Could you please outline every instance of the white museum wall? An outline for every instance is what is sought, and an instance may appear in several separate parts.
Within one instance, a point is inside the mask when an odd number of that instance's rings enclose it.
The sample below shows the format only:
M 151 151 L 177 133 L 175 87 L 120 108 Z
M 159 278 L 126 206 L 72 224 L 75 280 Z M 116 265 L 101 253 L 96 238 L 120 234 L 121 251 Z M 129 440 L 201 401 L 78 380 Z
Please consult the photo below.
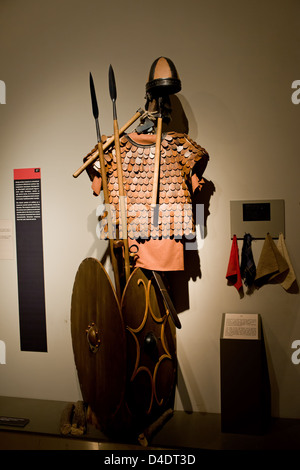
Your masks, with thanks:
M 92 195 L 88 176 L 84 174 L 75 179 L 72 175 L 96 143 L 95 127 L 91 111 L 88 80 L 89 72 L 93 72 L 100 108 L 100 125 L 103 134 L 112 134 L 112 109 L 108 89 L 108 66 L 113 64 L 118 88 L 117 106 L 119 123 L 123 124 L 144 104 L 145 86 L 151 63 L 162 54 L 174 61 L 182 82 L 182 90 L 178 95 L 189 122 L 189 135 L 208 150 L 211 158 L 204 176 L 216 187 L 210 203 L 206 237 L 200 247 L 201 278 L 189 282 L 189 307 L 179 315 L 183 328 L 177 332 L 179 371 L 176 408 L 205 412 L 220 412 L 220 380 L 219 343 L 222 312 L 260 313 L 263 325 L 272 391 L 272 412 L 274 416 L 300 418 L 300 366 L 292 363 L 292 341 L 300 339 L 300 294 L 288 294 L 279 286 L 266 286 L 241 300 L 234 287 L 228 287 L 225 278 L 231 245 L 229 204 L 231 200 L 285 199 L 286 244 L 296 273 L 300 278 L 299 217 L 300 204 L 299 175 L 299 135 L 300 107 L 292 103 L 292 81 L 299 79 L 300 41 L 299 19 L 300 5 L 297 0 L 277 1 L 213 0 L 209 2 L 168 0 L 147 2 L 136 1 L 54 0 L 0 0 L 0 79 L 6 83 L 6 104 L 0 107 L 0 219 L 14 220 L 13 168 L 41 167 L 45 288 L 48 353 L 20 352 L 16 254 L 12 260 L 0 260 L 0 340 L 6 344 L 6 364 L 0 364 L 0 395 L 54 400 L 75 401 L 81 397 L 74 363 L 70 329 L 70 303 L 74 278 L 80 262 L 89 255 L 100 259 L 107 245 L 96 238 L 96 209 L 100 201 Z M 253 241 L 254 258 L 257 263 L 263 240 Z

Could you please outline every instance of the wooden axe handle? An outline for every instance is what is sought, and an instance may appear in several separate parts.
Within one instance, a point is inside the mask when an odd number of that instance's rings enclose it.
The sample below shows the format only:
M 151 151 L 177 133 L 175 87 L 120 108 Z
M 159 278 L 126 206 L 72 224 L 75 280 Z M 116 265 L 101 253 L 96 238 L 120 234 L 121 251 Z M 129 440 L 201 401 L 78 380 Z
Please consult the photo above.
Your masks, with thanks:
M 140 444 L 144 447 L 148 446 L 149 442 L 154 434 L 159 431 L 166 422 L 173 414 L 173 409 L 169 408 L 171 409 L 166 410 L 158 419 L 147 428 L 138 436 L 138 440 Z
M 99 156 L 98 150 L 95 150 L 95 151 L 92 155 L 78 170 L 74 172 L 73 177 L 76 178 L 92 163 L 96 160 Z M 129 121 L 125 124 L 119 130 L 119 135 L 123 134 L 127 128 L 131 126 L 144 112 L 144 110 L 140 108 Z M 116 137 L 112 136 L 103 144 L 103 148 L 104 152 L 114 141 Z

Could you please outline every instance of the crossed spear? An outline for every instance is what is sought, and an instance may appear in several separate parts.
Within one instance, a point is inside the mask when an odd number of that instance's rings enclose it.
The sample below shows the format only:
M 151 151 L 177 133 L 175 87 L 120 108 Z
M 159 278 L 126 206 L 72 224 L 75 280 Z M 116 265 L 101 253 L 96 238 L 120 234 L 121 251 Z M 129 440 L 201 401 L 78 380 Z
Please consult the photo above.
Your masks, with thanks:
M 109 71 L 109 89 L 113 107 L 113 123 L 114 133 L 112 137 L 103 145 L 101 138 L 99 119 L 99 111 L 93 78 L 90 72 L 90 89 L 93 114 L 95 121 L 97 137 L 97 143 L 103 187 L 104 198 L 107 214 L 108 231 L 111 257 L 115 280 L 116 292 L 119 299 L 121 298 L 121 287 L 118 262 L 114 249 L 116 245 L 113 238 L 114 233 L 109 201 L 109 194 L 104 155 L 104 151 L 114 142 L 115 146 L 119 192 L 119 208 L 120 220 L 119 235 L 122 234 L 122 241 L 124 248 L 124 258 L 125 274 L 126 284 L 130 276 L 130 265 L 129 250 L 127 232 L 127 213 L 125 200 L 126 198 L 123 182 L 123 175 L 119 136 L 134 122 L 143 114 L 143 110 L 139 109 L 133 117 L 119 130 L 117 115 L 116 104 L 117 95 L 115 78 L 112 66 L 110 64 Z M 162 118 L 160 114 L 158 118 L 157 129 L 155 163 L 152 205 L 156 205 L 157 201 L 159 173 L 160 169 L 160 152 L 162 128 Z M 174 306 L 162 279 L 161 275 L 156 271 L 152 271 L 153 275 L 173 321 L 176 327 L 180 329 L 181 324 Z M 97 159 L 97 155 L 94 155 L 72 175 L 76 177 L 90 164 Z

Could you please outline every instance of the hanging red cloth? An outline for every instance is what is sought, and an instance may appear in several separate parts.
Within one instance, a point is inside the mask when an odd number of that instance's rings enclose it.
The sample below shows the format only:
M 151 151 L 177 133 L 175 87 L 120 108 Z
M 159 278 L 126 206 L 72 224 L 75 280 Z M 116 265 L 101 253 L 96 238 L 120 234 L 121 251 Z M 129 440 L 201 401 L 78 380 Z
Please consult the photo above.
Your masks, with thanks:
M 233 238 L 228 266 L 226 276 L 228 283 L 228 285 L 234 285 L 235 288 L 239 291 L 242 287 L 242 282 L 239 263 L 239 255 L 236 235 L 234 235 Z

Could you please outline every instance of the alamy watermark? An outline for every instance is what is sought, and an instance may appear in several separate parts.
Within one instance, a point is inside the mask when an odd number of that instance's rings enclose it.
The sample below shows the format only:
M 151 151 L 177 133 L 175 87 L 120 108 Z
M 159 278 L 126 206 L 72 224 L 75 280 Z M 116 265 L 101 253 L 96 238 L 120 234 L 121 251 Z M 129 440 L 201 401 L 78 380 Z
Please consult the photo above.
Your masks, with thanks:
M 292 354 L 291 359 L 292 363 L 296 365 L 300 364 L 300 340 L 294 340 L 291 346 L 292 349 L 296 349 L 295 350 Z
M 300 80 L 294 80 L 291 87 L 293 89 L 295 89 L 291 96 L 292 103 L 296 105 L 300 103 Z
M 0 340 L 0 364 L 6 364 L 6 346 L 4 341 Z
M 141 204 L 130 204 L 128 208 L 126 195 L 124 198 L 126 211 L 126 216 L 127 225 L 125 231 L 130 238 L 134 240 L 145 240 L 151 238 L 156 239 L 162 236 L 163 239 L 172 238 L 179 240 L 185 239 L 189 242 L 186 246 L 186 250 L 195 250 L 199 248 L 199 239 L 204 240 L 204 204 L 198 204 L 193 207 L 191 203 L 181 204 L 159 204 L 152 206 Z M 110 239 L 123 238 L 122 224 L 120 219 L 119 233 L 117 230 L 117 212 L 114 204 L 101 204 L 97 207 L 96 214 L 99 221 L 96 227 L 96 234 L 99 239 Z M 196 241 L 196 233 L 198 236 Z
M 6 86 L 4 81 L 0 80 L 0 104 L 6 104 Z

